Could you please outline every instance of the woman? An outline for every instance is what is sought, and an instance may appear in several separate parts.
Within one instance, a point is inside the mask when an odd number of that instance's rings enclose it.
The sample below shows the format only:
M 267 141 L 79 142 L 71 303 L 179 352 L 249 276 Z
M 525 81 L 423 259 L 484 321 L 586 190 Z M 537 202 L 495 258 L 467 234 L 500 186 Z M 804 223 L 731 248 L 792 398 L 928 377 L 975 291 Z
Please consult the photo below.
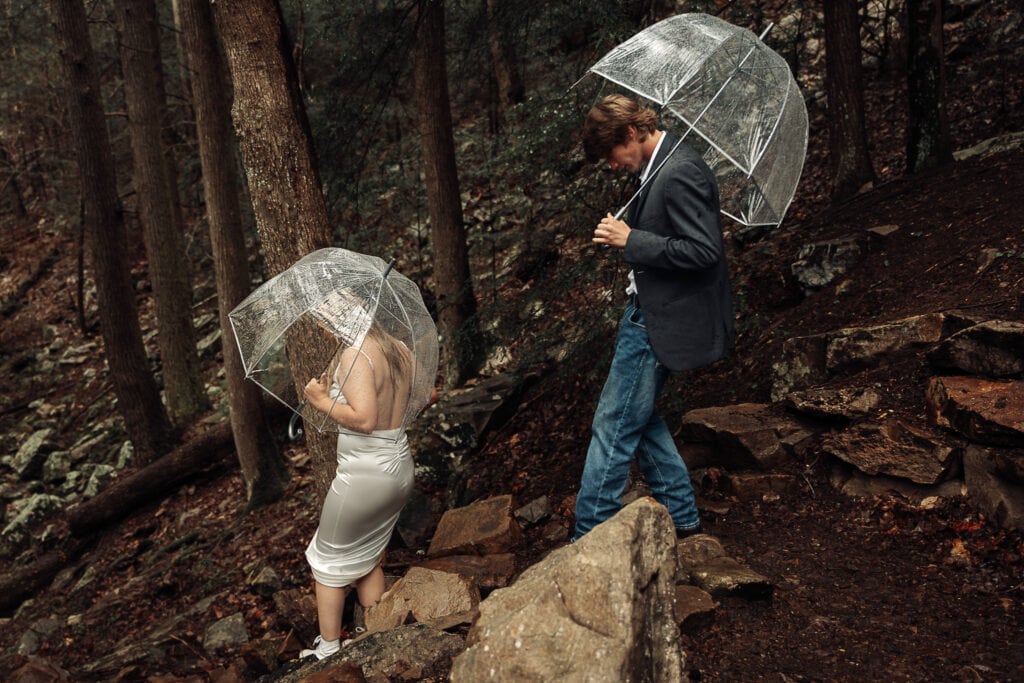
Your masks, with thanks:
M 314 576 L 320 634 L 311 650 L 302 650 L 301 657 L 313 655 L 319 660 L 340 650 L 341 623 L 347 587 L 354 586 L 360 603 L 365 609 L 377 603 L 386 588 L 381 560 L 400 512 L 412 491 L 413 463 L 402 422 L 409 398 L 414 360 L 409 348 L 373 324 L 361 348 L 349 347 L 342 349 L 329 369 L 320 377 L 309 380 L 303 394 L 310 405 L 328 415 L 341 427 L 337 442 L 338 468 L 322 509 L 319 526 L 305 553 Z

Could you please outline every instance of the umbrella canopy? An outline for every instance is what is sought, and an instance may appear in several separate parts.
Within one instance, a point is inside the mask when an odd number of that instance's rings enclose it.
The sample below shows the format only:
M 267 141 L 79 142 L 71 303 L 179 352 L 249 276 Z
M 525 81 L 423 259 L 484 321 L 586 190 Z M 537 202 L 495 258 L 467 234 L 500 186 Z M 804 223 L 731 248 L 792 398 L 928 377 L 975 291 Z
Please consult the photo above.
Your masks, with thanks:
M 779 225 L 794 195 L 806 154 L 808 127 L 806 106 L 787 62 L 750 31 L 703 13 L 679 14 L 657 23 L 622 42 L 588 70 L 670 112 L 685 139 L 692 132 L 697 135 L 686 142 L 700 149 L 719 181 L 722 212 L 744 225 Z
M 410 395 L 401 424 L 405 428 L 428 403 L 433 390 L 438 364 L 437 330 L 416 284 L 393 269 L 394 262 L 340 248 L 326 248 L 312 252 L 256 289 L 229 314 L 246 375 L 319 431 L 337 431 L 340 425 L 298 399 L 287 399 L 294 384 L 287 355 L 287 344 L 309 342 L 300 337 L 322 330 L 329 338 L 321 372 L 329 372 L 341 390 L 331 394 L 335 401 L 343 400 L 344 384 L 352 367 L 336 367 L 340 352 L 349 347 L 361 348 L 369 336 L 387 334 L 412 351 Z

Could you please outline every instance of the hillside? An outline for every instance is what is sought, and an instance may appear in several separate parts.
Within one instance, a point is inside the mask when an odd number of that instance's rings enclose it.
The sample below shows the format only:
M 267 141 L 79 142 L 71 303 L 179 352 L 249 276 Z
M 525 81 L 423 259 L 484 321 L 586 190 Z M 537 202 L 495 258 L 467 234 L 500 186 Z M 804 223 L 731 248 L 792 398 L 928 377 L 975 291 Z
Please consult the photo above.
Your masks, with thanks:
M 965 680 L 1004 681 L 1024 679 L 1024 537 L 994 527 L 964 497 L 947 498 L 927 510 L 890 496 L 850 499 L 831 486 L 831 462 L 814 454 L 784 469 L 807 484 L 773 501 L 735 501 L 715 486 L 713 472 L 701 480 L 705 525 L 733 554 L 773 580 L 777 588 L 773 601 L 723 600 L 712 626 L 683 635 L 691 680 Z M 871 143 L 880 183 L 842 206 L 828 207 L 823 107 L 812 105 L 811 151 L 797 198 L 783 228 L 749 244 L 729 241 L 740 334 L 734 355 L 710 368 L 673 378 L 664 401 L 671 424 L 691 408 L 767 401 L 781 344 L 793 336 L 882 322 L 929 312 L 961 310 L 989 319 L 1024 320 L 1024 150 L 975 155 L 933 172 L 905 178 L 901 169 L 902 128 L 899 79 L 877 74 L 868 91 Z M 163 626 L 170 634 L 161 652 L 120 665 L 117 680 L 216 680 L 243 659 L 236 649 L 210 655 L 201 648 L 206 625 L 221 617 L 241 612 L 251 639 L 285 636 L 291 626 L 272 598 L 249 589 L 251 574 L 271 566 L 285 588 L 310 588 L 302 552 L 317 523 L 316 495 L 303 444 L 281 444 L 293 478 L 285 499 L 243 516 L 243 489 L 238 471 L 221 465 L 96 536 L 82 555 L 0 627 L 0 672 L 24 663 L 14 652 L 33 629 L 39 658 L 73 673 L 68 680 L 110 679 L 83 673 L 82 667 Z M 32 432 L 47 426 L 63 448 L 90 437 L 115 452 L 121 441 L 97 337 L 85 337 L 76 329 L 72 295 L 78 266 L 70 227 L 41 216 L 20 220 L 5 215 L 0 235 L 4 315 L 0 338 L 0 368 L 9 382 L 0 406 L 2 453 L 13 455 Z M 552 345 L 577 310 L 603 346 L 567 345 L 565 360 L 552 363 L 548 349 L 514 349 L 524 357 L 540 356 L 540 379 L 523 395 L 515 413 L 482 444 L 465 465 L 466 499 L 512 493 L 520 504 L 548 495 L 565 530 L 565 539 L 533 533 L 518 553 L 520 569 L 566 540 L 594 405 L 611 345 L 602 311 L 617 306 L 579 283 L 567 287 L 523 339 Z M 951 84 L 964 90 L 950 107 L 958 149 L 1024 127 L 1024 46 L 1014 42 L 978 49 L 979 32 L 955 25 Z M 530 269 L 515 259 L 495 287 L 509 312 L 563 275 L 598 266 L 603 283 L 621 281 L 619 264 L 606 264 L 585 248 L 587 235 L 558 227 L 565 216 L 547 216 L 537 234 L 557 236 L 554 248 L 529 253 Z M 864 370 L 842 381 L 879 386 L 883 410 L 921 422 L 925 365 L 918 356 Z M 841 279 L 818 291 L 806 293 L 794 282 L 791 267 L 804 244 L 851 238 L 866 240 L 865 254 Z M 477 244 L 473 269 L 485 282 L 512 251 L 496 253 Z M 387 572 L 399 576 L 424 548 L 395 544 L 388 557 Z M 39 549 L 66 543 L 66 529 L 43 525 L 37 530 Z M 31 491 L 5 470 L 5 502 Z M 204 356 L 212 383 L 220 364 L 215 344 Z M 884 238 L 866 238 L 867 229 L 898 226 Z M 144 292 L 145 263 L 137 253 L 135 274 Z M 445 494 L 423 485 L 425 495 L 437 505 Z M 202 299 L 196 316 L 213 313 L 212 302 Z M 998 4 L 1019 26 L 1021 13 Z M 435 524 L 440 509 L 423 512 Z M 200 334 L 215 332 L 208 319 Z M 149 331 L 153 313 L 142 311 Z

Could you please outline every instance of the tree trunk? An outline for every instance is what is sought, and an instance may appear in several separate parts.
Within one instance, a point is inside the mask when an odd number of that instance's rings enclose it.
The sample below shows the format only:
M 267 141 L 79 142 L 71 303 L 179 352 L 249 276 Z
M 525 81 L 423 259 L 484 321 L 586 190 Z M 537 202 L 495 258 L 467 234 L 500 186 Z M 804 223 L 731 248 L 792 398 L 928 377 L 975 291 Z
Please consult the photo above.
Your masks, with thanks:
M 504 119 L 508 109 L 512 106 L 523 101 L 525 90 L 511 47 L 502 27 L 500 16 L 499 0 L 486 0 L 485 9 L 487 20 L 488 42 L 497 93 L 496 104 L 497 110 L 496 117 L 498 125 L 494 126 L 496 132 L 500 128 L 500 124 Z
M 281 498 L 288 481 L 288 471 L 272 437 L 263 414 L 257 384 L 247 382 L 228 314 L 250 291 L 249 270 L 241 217 L 235 165 L 234 142 L 227 99 L 229 88 L 213 25 L 212 11 L 208 0 L 176 0 L 187 60 L 194 72 L 190 75 L 206 206 L 217 286 L 219 314 L 222 336 L 222 351 L 234 441 L 246 487 L 247 499 L 250 509 Z
M 119 410 L 124 419 L 126 432 L 134 447 L 136 462 L 147 462 L 168 451 L 172 440 L 171 428 L 145 354 L 127 258 L 125 226 L 117 196 L 114 165 L 82 0 L 51 0 L 50 8 L 60 60 L 68 86 L 66 90 L 70 129 L 74 140 L 82 183 L 85 231 L 96 281 L 98 310 L 106 355 Z
M 833 175 L 832 200 L 839 201 L 852 197 L 866 184 L 874 181 L 875 177 L 868 150 L 865 126 L 860 37 L 857 0 L 830 0 L 824 3 L 826 46 L 826 71 L 830 151 Z
M 161 65 L 155 4 L 153 0 L 114 0 L 116 14 L 134 167 L 134 183 L 146 250 L 158 324 L 157 339 L 161 354 L 164 386 L 168 412 L 173 424 L 181 429 L 210 407 L 201 375 L 191 311 L 192 287 L 183 245 L 182 228 L 177 211 L 177 190 L 170 180 L 175 176 L 169 172 L 170 155 L 166 153 L 162 141 L 162 124 L 166 119 L 166 99 Z
M 283 34 L 283 23 L 276 0 L 218 0 L 213 6 L 215 22 L 225 48 L 234 90 L 232 116 L 242 152 L 262 250 L 271 277 L 284 270 L 305 254 L 330 245 L 332 237 L 303 105 L 297 90 L 294 70 Z M 313 326 L 289 334 L 288 353 L 297 395 L 301 396 L 305 382 L 322 371 L 333 350 Z M 336 470 L 335 437 L 306 428 L 306 438 L 315 466 L 318 489 L 323 496 Z
M 455 159 L 445 55 L 443 2 L 439 0 L 419 0 L 419 14 L 414 68 L 419 127 L 422 144 L 424 168 L 434 256 L 434 274 L 440 333 L 442 339 L 444 384 L 449 388 L 460 385 L 478 368 L 483 350 L 468 262 L 468 254 Z
M 907 168 L 912 173 L 944 164 L 952 161 L 952 146 L 945 97 L 944 55 L 941 0 L 907 0 L 909 53 L 907 78 L 908 94 Z

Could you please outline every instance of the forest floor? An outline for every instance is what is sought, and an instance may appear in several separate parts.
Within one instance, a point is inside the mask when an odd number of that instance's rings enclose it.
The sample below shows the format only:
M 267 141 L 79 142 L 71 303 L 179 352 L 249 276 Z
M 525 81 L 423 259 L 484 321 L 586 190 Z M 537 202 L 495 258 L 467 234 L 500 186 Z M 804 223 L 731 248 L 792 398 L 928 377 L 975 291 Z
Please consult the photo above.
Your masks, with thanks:
M 734 556 L 775 582 L 772 600 L 723 599 L 711 626 L 683 635 L 689 678 L 704 681 L 1024 681 L 1024 541 L 1020 533 L 998 530 L 962 498 L 947 499 L 927 511 L 895 497 L 850 499 L 833 488 L 826 460 L 791 463 L 803 486 L 774 501 L 735 501 L 712 488 L 701 489 L 705 525 Z M 684 408 L 766 401 L 776 352 L 786 337 L 897 319 L 927 312 L 959 309 L 990 318 L 1022 320 L 1024 276 L 1024 150 L 964 160 L 933 172 L 903 178 L 900 85 L 882 80 L 868 90 L 872 148 L 881 183 L 838 208 L 826 209 L 827 166 L 821 121 L 813 122 L 812 154 L 786 228 L 732 254 L 733 277 L 742 292 L 736 353 L 718 365 L 672 380 Z M 72 569 L 76 581 L 90 568 L 96 576 L 85 591 L 66 585 L 42 591 L 0 630 L 0 648 L 11 653 L 28 624 L 47 616 L 87 615 L 83 621 L 64 626 L 37 654 L 73 672 L 112 649 L 123 638 L 143 633 L 206 597 L 216 596 L 209 616 L 181 627 L 162 662 L 122 672 L 121 680 L 205 680 L 239 656 L 231 651 L 214 658 L 201 651 L 203 629 L 213 617 L 242 612 L 251 638 L 287 632 L 270 599 L 246 588 L 246 571 L 260 563 L 274 567 L 285 587 L 310 587 L 302 552 L 315 527 L 317 514 L 311 474 L 301 444 L 285 446 L 293 480 L 283 501 L 244 515 L 244 494 L 238 471 L 213 471 L 104 531 Z M 76 270 L 72 236 L 51 224 L 5 224 L 0 242 L 3 284 L 25 282 L 50 251 L 58 255 L 27 293 L 26 304 L 4 319 L 0 338 L 9 393 L 0 421 L 5 453 L 27 436 L 24 426 L 31 400 L 77 393 L 88 384 L 87 370 L 102 372 L 102 356 L 43 376 L 30 373 L 35 353 L 46 345 L 45 326 L 74 330 L 71 288 Z M 560 376 L 539 383 L 525 396 L 519 412 L 486 442 L 470 464 L 470 480 L 482 496 L 514 493 L 521 504 L 547 494 L 569 524 L 598 387 Z M 1012 52 L 986 53 L 961 63 L 957 88 L 969 79 L 971 92 L 950 109 L 959 146 L 966 147 L 998 133 L 1024 129 L 1020 78 L 1007 85 L 1006 73 L 1023 73 L 1020 45 Z M 900 227 L 848 275 L 844 285 L 805 296 L 793 286 L 788 269 L 803 243 L 842 237 L 886 224 Z M 915 359 L 902 364 L 866 370 L 862 380 L 884 387 L 882 409 L 920 420 L 926 368 Z M 183 542 L 200 550 L 163 565 L 153 563 L 155 550 Z M 423 548 L 398 548 L 389 552 L 388 572 L 400 575 Z M 529 534 L 519 561 L 524 566 L 550 550 L 552 543 Z M 69 439 L 89 405 L 100 397 L 89 392 L 76 398 L 81 410 L 64 423 Z M 66 332 L 73 346 L 88 341 Z

